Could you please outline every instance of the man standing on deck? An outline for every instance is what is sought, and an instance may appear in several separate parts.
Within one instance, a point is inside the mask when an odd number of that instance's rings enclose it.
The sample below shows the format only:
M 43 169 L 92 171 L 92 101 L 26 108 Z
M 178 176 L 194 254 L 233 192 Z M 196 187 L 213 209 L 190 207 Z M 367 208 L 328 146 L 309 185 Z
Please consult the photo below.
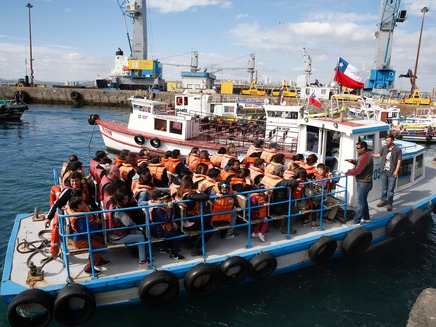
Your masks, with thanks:
M 402 153 L 400 148 L 394 144 L 394 138 L 393 134 L 388 134 L 385 138 L 386 144 L 379 153 L 373 153 L 372 156 L 376 158 L 381 158 L 381 164 L 380 166 L 382 170 L 381 176 L 382 186 L 382 192 L 380 200 L 376 207 L 382 207 L 386 205 L 388 211 L 392 211 L 393 199 L 394 195 L 394 191 L 402 159 Z
M 348 159 L 345 160 L 357 166 L 355 168 L 350 170 L 345 173 L 348 176 L 353 175 L 356 177 L 357 185 L 357 211 L 354 218 L 346 223 L 348 226 L 359 224 L 361 220 L 366 221 L 370 221 L 368 201 L 367 199 L 369 192 L 373 186 L 373 182 L 372 178 L 374 165 L 372 154 L 368 151 L 366 142 L 362 141 L 356 144 L 356 148 L 358 155 L 358 160 Z

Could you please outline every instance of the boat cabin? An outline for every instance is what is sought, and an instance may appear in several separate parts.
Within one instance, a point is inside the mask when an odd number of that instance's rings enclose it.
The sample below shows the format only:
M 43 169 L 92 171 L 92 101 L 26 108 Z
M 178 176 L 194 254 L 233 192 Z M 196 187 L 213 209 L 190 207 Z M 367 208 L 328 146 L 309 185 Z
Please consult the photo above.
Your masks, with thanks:
M 355 149 L 357 142 L 364 141 L 368 143 L 368 150 L 377 153 L 381 150 L 386 136 L 389 132 L 389 124 L 373 120 L 344 120 L 329 118 L 322 118 L 310 119 L 306 118 L 299 121 L 299 138 L 297 152 L 307 156 L 312 153 L 316 154 L 318 158 L 318 163 L 325 163 L 337 176 L 355 167 L 344 159 L 357 159 L 357 153 Z M 424 148 L 410 142 L 396 140 L 395 144 L 401 148 L 403 157 L 396 189 L 404 189 L 425 178 L 424 169 Z M 380 177 L 382 170 L 379 157 L 374 159 L 373 188 L 369 195 L 368 201 L 375 200 L 380 197 L 381 187 Z M 342 179 L 338 182 L 338 186 L 347 189 L 349 198 L 345 200 L 354 207 L 357 203 L 356 190 L 356 179 L 348 179 L 348 185 L 346 185 L 346 179 Z

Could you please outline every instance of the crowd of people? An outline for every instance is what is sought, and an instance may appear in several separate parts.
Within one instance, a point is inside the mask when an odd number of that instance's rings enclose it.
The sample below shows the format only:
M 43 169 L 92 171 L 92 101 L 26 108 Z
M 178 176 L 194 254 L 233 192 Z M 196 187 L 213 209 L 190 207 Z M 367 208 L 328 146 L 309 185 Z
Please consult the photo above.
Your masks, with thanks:
M 239 236 L 235 229 L 238 213 L 242 217 L 239 197 L 250 203 L 250 218 L 253 223 L 251 237 L 265 243 L 269 217 L 286 217 L 289 211 L 289 196 L 294 200 L 291 205 L 291 213 L 302 212 L 301 218 L 304 225 L 318 228 L 320 215 L 315 209 L 319 206 L 321 196 L 313 190 L 323 190 L 327 194 L 332 187 L 331 173 L 325 163 L 319 163 L 316 155 L 312 154 L 305 158 L 301 153 L 285 164 L 285 157 L 277 143 L 271 142 L 267 148 L 262 140 L 258 140 L 250 146 L 244 159 L 240 160 L 233 143 L 221 148 L 211 156 L 208 151 L 194 147 L 184 159 L 178 149 L 168 151 L 162 156 L 154 156 L 146 149 L 136 154 L 124 149 L 114 160 L 110 159 L 105 151 L 97 151 L 89 164 L 89 175 L 85 174 L 83 165 L 75 155 L 71 155 L 68 162 L 63 165 L 60 178 L 63 189 L 58 199 L 52 206 L 46 218 L 47 228 L 57 209 L 70 213 L 87 212 L 102 209 L 115 210 L 107 212 L 107 241 L 116 244 L 138 243 L 136 254 L 140 265 L 148 264 L 150 259 L 145 243 L 147 236 L 143 228 L 148 216 L 151 223 L 151 236 L 161 240 L 159 253 L 167 253 L 172 260 L 184 260 L 184 256 L 179 253 L 182 239 L 188 239 L 192 256 L 202 255 L 202 248 L 217 230 L 223 239 L 231 239 Z M 85 230 L 86 215 L 71 220 L 72 231 L 79 233 Z M 295 229 L 287 224 L 288 219 L 278 219 L 274 227 L 281 228 L 282 233 L 296 233 Z M 94 266 L 109 265 L 110 261 L 102 259 L 103 252 L 94 252 Z M 74 246 L 81 248 L 88 247 L 88 239 L 82 235 L 74 238 Z M 104 248 L 104 242 L 98 233 L 93 233 L 92 248 Z M 326 222 L 333 222 L 336 207 L 323 215 Z M 100 228 L 100 220 L 96 217 L 88 220 L 94 230 Z M 87 262 L 85 272 L 91 273 L 91 261 Z M 186 231 L 190 237 L 179 237 Z M 200 215 L 201 210 L 207 215 Z M 205 231 L 203 238 L 200 231 Z

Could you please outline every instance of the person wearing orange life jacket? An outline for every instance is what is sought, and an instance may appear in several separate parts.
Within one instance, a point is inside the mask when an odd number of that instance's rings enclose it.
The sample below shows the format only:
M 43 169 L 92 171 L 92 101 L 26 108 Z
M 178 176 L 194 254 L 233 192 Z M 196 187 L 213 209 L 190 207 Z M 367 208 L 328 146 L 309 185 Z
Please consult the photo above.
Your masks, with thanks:
M 196 168 L 194 173 L 192 177 L 194 185 L 194 188 L 198 189 L 198 184 L 205 180 L 208 176 L 207 177 L 208 170 L 208 166 L 205 164 L 199 164 Z
M 186 166 L 188 166 L 191 170 L 195 170 L 195 168 L 198 164 L 200 160 L 199 153 L 200 153 L 200 149 L 197 147 L 193 147 L 190 152 L 186 158 Z
M 264 141 L 265 140 L 259 139 L 255 141 L 254 141 L 252 145 L 251 144 L 247 151 L 247 157 L 249 157 L 254 153 L 261 153 L 263 150 Z
M 207 176 L 206 178 L 200 181 L 195 185 L 197 190 L 202 193 L 206 193 L 206 194 L 210 195 L 212 189 L 215 185 L 215 184 L 221 180 L 220 173 L 219 169 L 213 168 L 208 171 Z
M 99 190 L 100 200 L 103 200 L 105 203 L 107 200 L 107 194 L 106 190 L 114 180 L 119 179 L 120 179 L 120 173 L 118 165 L 114 164 L 110 164 L 106 169 L 106 174 L 102 177 L 101 182 L 99 186 Z
M 228 231 L 222 230 L 221 233 L 221 238 L 231 239 L 240 235 L 234 231 L 234 226 L 236 222 L 237 215 L 236 212 L 242 209 L 237 205 L 237 201 L 229 183 L 225 181 L 221 181 L 214 186 L 210 194 L 211 198 L 217 196 L 217 197 L 213 199 L 212 217 L 212 221 L 214 224 L 218 224 L 224 221 L 224 222 L 229 221 L 230 228 L 226 230 Z M 236 211 L 227 212 L 235 209 Z
M 130 153 L 126 158 L 125 162 L 120 165 L 119 169 L 120 173 L 120 177 L 129 185 L 131 185 L 133 176 L 135 175 L 138 168 L 136 154 L 132 153 Z
M 70 186 L 69 182 L 69 178 L 72 173 L 72 172 L 77 171 L 82 174 L 83 183 L 87 183 L 87 180 L 84 173 L 84 168 L 82 162 L 78 161 L 73 161 L 69 162 L 65 170 L 63 175 L 61 175 L 62 179 L 62 180 L 61 184 L 62 188 L 68 187 Z
M 296 169 L 300 167 L 300 166 L 291 160 L 291 161 L 288 165 L 286 170 L 284 171 L 283 176 L 284 179 L 295 179 L 296 173 Z
M 87 234 L 79 235 L 74 234 L 87 233 L 88 227 L 90 232 L 100 230 L 100 222 L 98 219 L 94 219 L 93 215 L 88 215 L 88 224 L 85 215 L 81 216 L 75 216 L 69 217 L 71 227 L 73 231 L 73 235 L 71 239 L 73 246 L 79 249 L 85 248 L 89 248 L 88 238 Z M 88 206 L 83 201 L 81 196 L 73 196 L 69 201 L 66 207 L 66 214 L 71 215 L 82 213 L 86 213 L 90 211 Z M 106 248 L 102 236 L 96 233 L 91 233 L 90 236 L 92 250 Z M 93 252 L 93 259 L 95 267 L 106 266 L 112 262 L 103 259 L 103 254 L 102 250 L 97 252 Z M 88 256 L 87 264 L 84 269 L 84 273 L 92 274 L 91 261 Z M 96 275 L 100 273 L 100 270 L 95 270 Z
M 160 162 L 158 157 L 154 157 L 149 161 L 148 168 L 150 172 L 153 176 L 154 183 L 156 187 L 168 187 L 169 181 L 166 168 L 165 167 L 164 163 Z
M 125 161 L 127 157 L 130 153 L 130 150 L 124 149 L 122 150 L 121 150 L 119 155 L 115 157 L 115 164 L 120 167 Z
M 268 203 L 266 199 L 266 194 L 261 190 L 265 187 L 262 185 L 258 185 L 259 191 L 254 193 L 250 193 L 250 200 L 251 208 L 250 213 L 251 217 L 251 221 L 261 220 L 261 222 L 254 225 L 254 229 L 252 233 L 251 237 L 255 238 L 259 238 L 261 242 L 265 242 L 265 234 L 268 224 L 267 209 Z M 260 178 L 256 179 L 259 180 Z
M 312 179 L 316 171 L 316 164 L 318 160 L 318 158 L 315 154 L 311 154 L 306 158 L 306 162 L 304 163 L 299 166 L 307 170 L 307 177 L 310 179 Z
M 150 173 L 150 169 L 149 169 L 147 164 L 143 162 L 139 165 L 135 175 L 132 178 L 131 190 L 133 195 L 133 193 L 141 175 L 149 174 Z
M 199 161 L 195 164 L 193 165 L 193 169 L 195 170 L 198 164 L 203 163 L 201 164 L 205 164 L 209 167 L 207 168 L 210 169 L 214 168 L 214 166 L 209 157 L 209 152 L 206 150 L 201 150 L 199 156 Z
M 90 197 L 89 192 L 87 188 L 83 183 L 82 179 L 82 175 L 78 171 L 74 171 L 69 178 L 69 184 L 72 186 L 65 187 L 60 194 L 58 199 L 54 202 L 46 216 L 46 220 L 45 224 L 46 228 L 48 228 L 58 208 L 60 211 L 68 202 L 74 189 L 81 189 L 85 197 L 85 202 L 89 201 Z
M 79 161 L 79 160 L 77 156 L 78 155 L 71 154 L 73 155 L 70 155 L 68 162 L 64 162 L 62 166 L 61 173 L 60 175 L 63 176 L 67 168 L 68 164 L 74 161 Z
M 230 185 L 233 191 L 239 193 L 252 190 L 251 180 L 249 179 L 250 171 L 246 168 L 240 168 L 237 175 L 235 176 L 231 176 L 230 179 Z
M 306 169 L 299 167 L 296 172 L 296 179 L 299 185 L 293 189 L 292 193 L 292 197 L 295 201 L 296 206 L 293 206 L 293 212 L 297 212 L 297 211 L 306 209 L 311 210 L 309 209 L 314 209 L 314 204 L 312 198 L 307 198 L 306 193 L 307 195 L 306 188 L 309 187 L 308 184 L 303 184 L 308 182 L 307 173 Z M 303 224 L 306 225 L 310 224 L 312 228 L 317 228 L 319 225 L 316 220 L 316 213 L 311 212 L 307 215 L 304 215 L 304 219 Z M 300 201 L 304 201 L 303 204 L 299 205 Z M 305 198 L 305 200 L 297 200 L 300 198 Z
M 223 169 L 227 166 L 229 161 L 232 159 L 236 159 L 238 158 L 236 149 L 237 148 L 231 147 L 226 151 L 228 152 L 224 154 L 222 158 L 220 168 Z
M 255 185 L 254 180 L 258 175 L 264 175 L 264 160 L 260 158 L 257 158 L 254 162 L 253 166 L 249 168 L 250 174 L 250 179 L 253 185 Z
M 90 174 L 96 181 L 98 177 L 99 181 L 101 178 L 101 176 L 97 176 L 97 175 L 96 171 L 97 167 L 103 168 L 101 166 L 104 159 L 108 158 L 106 152 L 101 150 L 97 150 L 99 151 L 96 151 L 94 158 L 90 160 L 89 167 Z
M 271 157 L 271 159 L 270 163 L 266 166 L 265 171 L 266 174 L 271 174 L 275 166 L 280 165 L 284 165 L 285 159 L 285 155 L 282 153 L 277 153 Z
M 151 158 L 151 154 L 149 150 L 145 149 L 141 149 L 139 153 L 137 155 L 137 161 L 138 167 L 142 162 L 146 162 L 144 163 L 148 164 Z
M 324 190 L 324 194 L 328 194 L 327 195 L 324 200 L 324 204 L 333 207 L 323 213 L 323 221 L 330 223 L 334 222 L 338 208 L 337 204 L 340 203 L 327 193 L 331 193 L 332 184 L 332 180 L 326 180 L 316 183 Z M 314 176 L 316 180 L 320 180 L 333 177 L 333 174 L 330 172 L 329 167 L 322 163 L 317 164 L 317 170 Z
M 225 181 L 230 182 L 231 178 L 237 176 L 239 172 L 240 168 L 240 163 L 238 159 L 232 158 L 231 158 L 223 170 L 221 170 L 220 176 L 222 181 Z
M 180 243 L 181 239 L 176 237 L 183 234 L 175 228 L 172 221 L 174 212 L 173 203 L 169 194 L 160 190 L 155 190 L 152 195 L 153 200 L 149 202 L 151 205 L 156 204 L 165 204 L 165 206 L 153 206 L 149 208 L 150 215 L 150 219 L 153 224 L 151 227 L 151 232 L 154 237 L 161 238 L 174 238 L 164 242 L 166 247 L 170 253 L 169 257 L 174 260 L 182 260 L 186 258 L 178 253 L 180 249 Z
M 167 150 L 162 158 L 161 156 L 161 162 L 166 168 L 166 165 L 169 160 L 172 156 L 172 152 L 173 151 L 169 150 L 168 151 Z
M 153 181 L 154 181 L 152 176 L 149 172 L 145 174 L 141 175 L 137 183 L 133 192 L 133 195 L 136 200 L 138 204 L 138 206 L 144 206 L 148 205 L 149 201 L 152 200 L 152 195 L 155 190 L 156 192 L 156 189 Z
M 117 211 L 115 212 L 107 212 L 109 229 L 128 227 L 127 229 L 113 230 L 108 231 L 108 237 L 111 242 L 116 244 L 143 243 L 138 245 L 139 259 L 139 265 L 144 265 L 148 263 L 146 256 L 145 242 L 145 238 L 142 232 L 138 230 L 135 223 L 130 216 L 130 211 Z M 126 188 L 118 188 L 109 200 L 107 204 L 107 209 L 117 209 L 126 208 L 129 206 L 130 196 Z
M 265 163 L 268 164 L 269 164 L 273 156 L 274 155 L 279 151 L 277 150 L 281 147 L 275 142 L 271 142 L 268 149 L 264 148 L 264 149 L 261 155 L 261 158 L 264 159 Z
M 226 151 L 225 147 L 220 147 L 222 148 L 219 148 L 217 153 L 211 156 L 210 159 L 212 163 L 215 167 L 220 168 L 223 157 L 226 152 Z
M 203 212 L 207 211 L 206 210 L 204 203 L 209 200 L 209 195 L 206 193 L 199 193 L 195 190 L 192 176 L 186 175 L 181 180 L 180 186 L 175 196 L 176 201 L 185 201 L 180 203 L 186 210 L 186 217 L 194 217 L 188 220 L 184 220 L 182 223 L 185 230 L 201 231 L 203 225 L 203 230 L 207 231 L 213 229 L 210 216 L 206 216 L 200 217 L 201 207 L 203 204 Z M 191 236 L 189 240 L 193 247 L 191 253 L 192 256 L 202 255 L 202 238 L 201 234 Z M 204 239 L 205 243 L 213 236 L 213 232 L 204 233 Z
M 305 165 L 305 159 L 304 155 L 300 153 L 301 154 L 297 154 L 292 157 L 292 162 L 293 162 L 299 166 L 303 165 L 304 163 Z
M 184 175 L 187 170 L 186 166 L 182 163 L 180 150 L 176 149 L 172 150 L 172 156 L 166 164 L 165 167 L 169 172 L 179 175 L 179 176 Z

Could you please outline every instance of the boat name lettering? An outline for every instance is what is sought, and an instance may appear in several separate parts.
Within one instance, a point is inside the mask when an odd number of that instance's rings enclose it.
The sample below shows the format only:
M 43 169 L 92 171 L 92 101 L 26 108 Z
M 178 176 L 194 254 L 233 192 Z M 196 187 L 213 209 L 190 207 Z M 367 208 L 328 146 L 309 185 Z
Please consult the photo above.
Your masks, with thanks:
M 104 127 L 102 127 L 103 132 L 108 135 L 112 136 L 112 134 L 111 130 L 108 129 Z
M 186 109 L 176 109 L 176 112 L 181 112 L 186 113 L 189 111 Z
M 148 115 L 138 115 L 138 118 L 141 119 L 148 119 Z
M 380 168 L 376 168 L 373 173 L 373 180 L 376 180 L 381 178 L 381 170 Z

